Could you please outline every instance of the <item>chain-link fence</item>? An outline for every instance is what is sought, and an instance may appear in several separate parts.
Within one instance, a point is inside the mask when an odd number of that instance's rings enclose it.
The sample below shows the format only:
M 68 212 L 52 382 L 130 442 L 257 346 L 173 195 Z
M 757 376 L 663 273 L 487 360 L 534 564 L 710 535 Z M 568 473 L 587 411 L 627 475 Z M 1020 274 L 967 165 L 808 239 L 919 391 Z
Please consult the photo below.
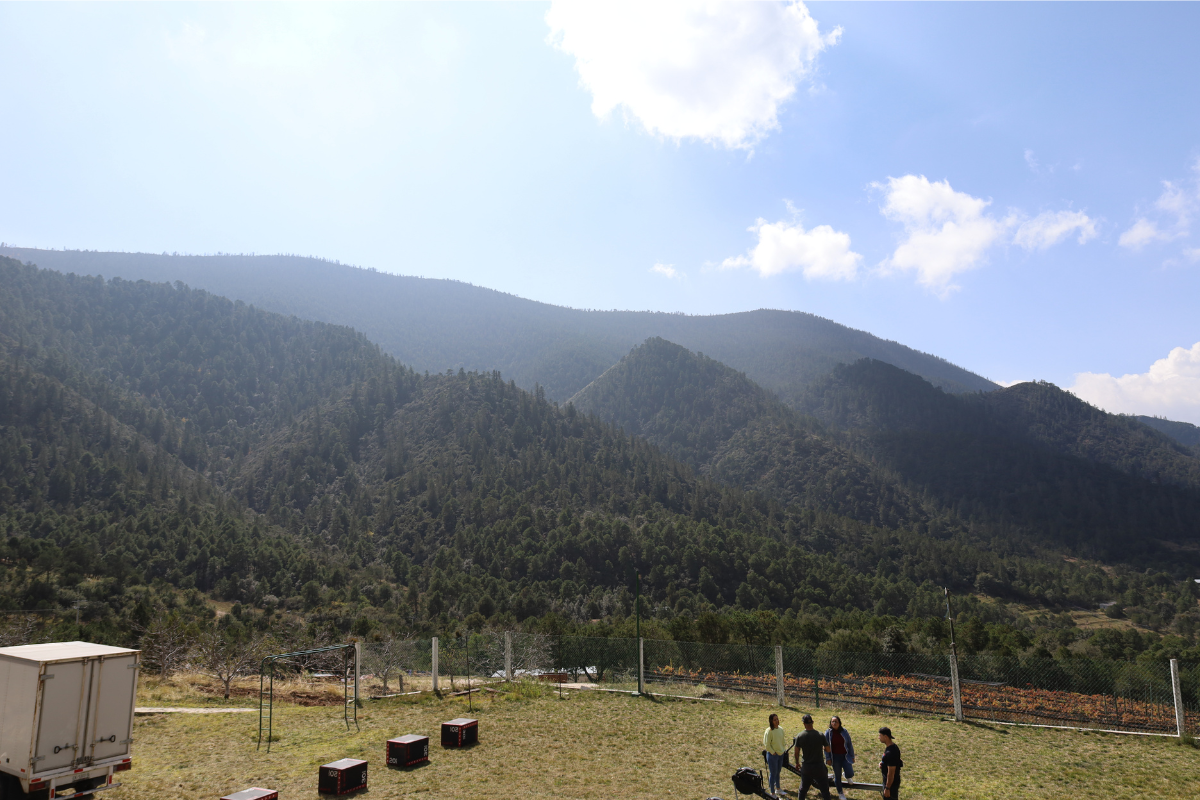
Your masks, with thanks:
M 593 683 L 606 688 L 637 690 L 640 664 L 647 691 L 709 699 L 734 699 L 793 705 L 814 709 L 857 709 L 952 716 L 955 710 L 949 655 L 848 653 L 787 647 L 643 640 L 641 650 L 636 639 L 543 636 L 501 631 L 487 631 L 437 640 L 437 689 L 461 692 L 470 673 L 473 686 L 508 678 Z M 1089 659 L 1022 658 L 977 654 L 957 658 L 962 716 L 973 720 L 1174 735 L 1178 732 L 1176 697 L 1169 664 Z M 389 691 L 412 691 L 433 688 L 433 641 L 412 639 L 363 644 L 363 669 L 369 686 L 382 692 L 381 678 L 390 664 Z M 1179 703 L 1186 732 L 1200 735 L 1200 664 L 1180 664 L 1179 669 Z
M 463 636 L 416 639 L 388 638 L 361 644 L 363 693 L 371 696 L 433 690 L 454 692 L 509 678 L 546 678 L 554 671 L 554 637 L 486 630 Z
M 1176 704 L 1169 663 L 1147 663 L 1078 658 L 1060 660 L 1044 658 L 1016 658 L 981 654 L 959 657 L 964 716 L 972 718 L 1011 722 L 1172 734 L 1177 732 Z M 1186 730 L 1200 733 L 1200 704 L 1197 692 L 1200 664 L 1180 665 L 1180 698 Z
M 951 662 L 949 655 L 848 653 L 784 647 L 644 640 L 642 658 L 647 690 L 709 698 L 729 696 L 777 703 L 781 695 L 787 703 L 815 708 L 872 708 L 879 711 L 952 715 L 954 707 Z M 965 719 L 1166 734 L 1177 734 L 1176 704 L 1169 663 L 1144 663 L 1082 658 L 1065 660 L 972 655 L 958 658 L 961 705 Z M 590 680 L 632 689 L 637 686 L 638 640 L 561 637 L 554 642 L 555 668 Z M 1186 732 L 1200 734 L 1200 663 L 1179 665 L 1179 698 Z

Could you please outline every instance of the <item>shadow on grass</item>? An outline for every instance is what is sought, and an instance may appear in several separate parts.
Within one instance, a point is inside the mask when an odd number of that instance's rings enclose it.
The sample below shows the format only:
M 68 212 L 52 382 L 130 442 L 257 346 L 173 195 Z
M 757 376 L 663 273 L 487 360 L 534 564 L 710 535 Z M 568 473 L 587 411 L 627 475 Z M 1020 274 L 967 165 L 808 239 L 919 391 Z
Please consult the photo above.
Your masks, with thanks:
M 1010 735 L 1010 730 L 1006 728 L 993 725 L 989 723 L 969 720 L 964 720 L 959 724 L 1004 735 Z

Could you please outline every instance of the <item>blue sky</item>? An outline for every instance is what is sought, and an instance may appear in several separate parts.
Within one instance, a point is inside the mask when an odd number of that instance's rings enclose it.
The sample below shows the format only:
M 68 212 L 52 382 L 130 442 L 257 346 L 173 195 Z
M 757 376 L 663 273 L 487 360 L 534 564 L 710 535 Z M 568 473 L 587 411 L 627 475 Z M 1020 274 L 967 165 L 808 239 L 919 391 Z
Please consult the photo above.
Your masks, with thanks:
M 0 5 L 0 240 L 24 246 L 146 251 L 300 253 L 406 274 L 453 278 L 565 306 L 716 313 L 769 306 L 805 310 L 932 352 L 996 380 L 1049 379 L 1108 409 L 1200 421 L 1200 47 L 1200 4 L 644 4 L 561 5 L 535 4 L 4 4 Z

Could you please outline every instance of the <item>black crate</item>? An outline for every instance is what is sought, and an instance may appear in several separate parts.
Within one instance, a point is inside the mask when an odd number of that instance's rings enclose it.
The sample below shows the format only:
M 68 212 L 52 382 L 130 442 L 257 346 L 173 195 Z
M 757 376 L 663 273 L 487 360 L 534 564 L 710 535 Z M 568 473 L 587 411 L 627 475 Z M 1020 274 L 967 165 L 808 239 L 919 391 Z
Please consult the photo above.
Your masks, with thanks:
M 441 724 L 441 743 L 443 747 L 465 747 L 478 742 L 478 719 L 458 718 Z
M 318 789 L 319 793 L 340 795 L 347 794 L 366 788 L 367 784 L 368 764 L 363 760 L 346 758 L 320 766 Z
M 278 800 L 278 791 L 255 787 L 224 796 L 219 800 Z
M 429 761 L 429 736 L 406 735 L 388 740 L 386 748 L 386 762 L 389 767 L 409 767 Z

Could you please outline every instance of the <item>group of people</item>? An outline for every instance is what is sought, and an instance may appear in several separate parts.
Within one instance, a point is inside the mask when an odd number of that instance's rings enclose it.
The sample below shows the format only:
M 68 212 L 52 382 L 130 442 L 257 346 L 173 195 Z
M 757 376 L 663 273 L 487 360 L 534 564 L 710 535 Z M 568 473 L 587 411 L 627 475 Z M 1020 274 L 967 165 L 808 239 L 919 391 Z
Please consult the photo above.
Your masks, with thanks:
M 835 787 L 840 799 L 846 800 L 845 787 L 853 785 L 855 751 L 849 731 L 845 729 L 839 716 L 832 716 L 824 735 L 815 730 L 812 715 L 804 714 L 802 718 L 803 729 L 790 744 L 780 724 L 779 714 L 772 713 L 769 717 L 769 727 L 764 731 L 763 742 L 767 759 L 769 792 L 776 796 L 780 789 L 780 772 L 788 757 L 788 751 L 794 749 L 794 759 L 801 778 L 798 798 L 805 799 L 811 786 L 816 786 L 824 800 L 831 800 L 827 767 L 832 767 Z M 888 800 L 898 800 L 903 763 L 898 745 L 893 741 L 891 729 L 885 726 L 879 729 L 879 740 L 885 748 L 879 764 L 882 778 L 882 796 Z

